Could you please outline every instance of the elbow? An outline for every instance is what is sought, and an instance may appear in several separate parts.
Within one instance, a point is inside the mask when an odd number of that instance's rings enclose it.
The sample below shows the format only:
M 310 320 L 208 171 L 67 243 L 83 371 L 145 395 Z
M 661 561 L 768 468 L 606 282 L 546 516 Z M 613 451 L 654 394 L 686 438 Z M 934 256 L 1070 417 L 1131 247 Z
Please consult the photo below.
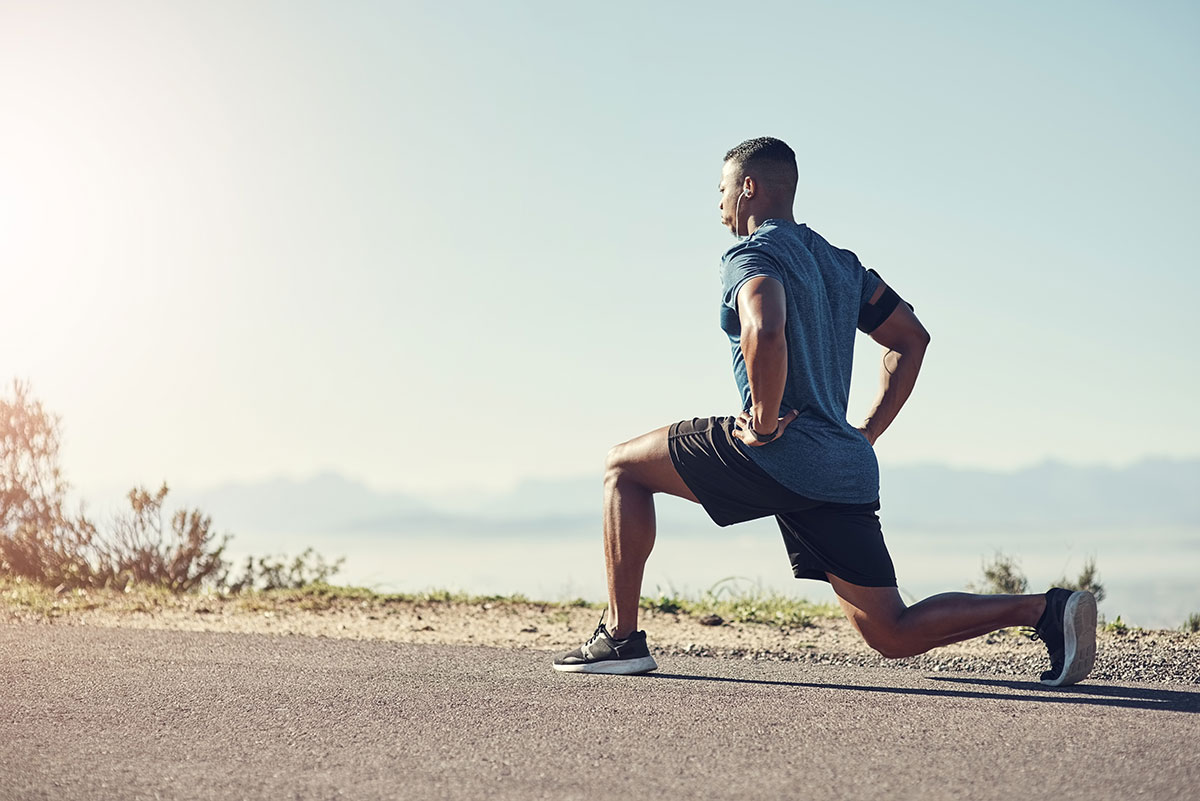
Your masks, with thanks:
M 888 343 L 884 343 L 890 350 L 905 356 L 923 356 L 930 343 L 930 336 L 927 330 L 922 326 L 916 326 Z
M 922 353 L 928 348 L 931 338 L 929 331 L 918 321 L 914 321 L 915 323 L 908 333 L 906 346 L 907 350 Z

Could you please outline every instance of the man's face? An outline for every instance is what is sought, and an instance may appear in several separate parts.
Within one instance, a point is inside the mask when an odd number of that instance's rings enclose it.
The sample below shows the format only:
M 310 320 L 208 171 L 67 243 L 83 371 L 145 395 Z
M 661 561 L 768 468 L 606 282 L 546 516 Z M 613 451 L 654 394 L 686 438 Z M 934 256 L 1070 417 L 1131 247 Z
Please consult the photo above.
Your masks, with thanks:
M 721 194 L 720 208 L 722 224 L 736 236 L 738 229 L 745 229 L 744 221 L 737 220 L 735 216 L 738 211 L 738 200 L 743 188 L 741 165 L 731 160 L 724 162 L 719 187 Z

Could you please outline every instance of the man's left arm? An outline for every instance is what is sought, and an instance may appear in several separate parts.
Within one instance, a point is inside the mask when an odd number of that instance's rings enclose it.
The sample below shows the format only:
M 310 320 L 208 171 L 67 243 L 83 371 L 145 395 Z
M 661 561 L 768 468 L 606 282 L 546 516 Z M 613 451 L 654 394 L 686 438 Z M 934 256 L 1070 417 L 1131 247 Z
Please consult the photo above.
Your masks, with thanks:
M 739 414 L 734 434 L 749 446 L 761 446 L 779 437 L 783 431 L 799 414 L 795 409 L 780 417 L 779 412 L 787 377 L 788 357 L 785 331 L 786 315 L 786 295 L 783 285 L 777 279 L 767 276 L 757 276 L 747 281 L 738 291 L 737 302 L 740 324 L 740 345 L 746 364 L 752 403 L 751 409 Z

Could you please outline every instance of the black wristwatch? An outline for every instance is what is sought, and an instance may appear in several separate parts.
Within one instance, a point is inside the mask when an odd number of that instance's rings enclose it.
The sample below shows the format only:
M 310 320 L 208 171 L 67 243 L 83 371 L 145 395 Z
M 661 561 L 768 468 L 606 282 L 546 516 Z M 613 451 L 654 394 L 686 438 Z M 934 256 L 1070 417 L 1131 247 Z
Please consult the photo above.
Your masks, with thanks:
M 751 420 L 751 424 L 747 427 L 756 442 L 763 444 L 770 442 L 777 438 L 779 433 L 779 426 L 777 425 L 776 429 L 768 434 L 759 434 L 755 429 Z

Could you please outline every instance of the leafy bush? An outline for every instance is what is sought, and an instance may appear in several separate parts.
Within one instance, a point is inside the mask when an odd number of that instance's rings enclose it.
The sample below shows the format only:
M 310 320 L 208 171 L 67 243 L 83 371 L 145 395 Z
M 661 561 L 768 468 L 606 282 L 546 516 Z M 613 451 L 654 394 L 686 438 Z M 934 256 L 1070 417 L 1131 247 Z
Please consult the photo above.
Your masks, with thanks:
M 235 593 L 250 590 L 300 589 L 308 586 L 326 584 L 329 578 L 339 572 L 344 561 L 343 557 L 330 564 L 310 547 L 289 562 L 287 556 L 269 557 L 248 557 L 240 577 L 230 582 L 227 572 L 220 583 L 225 590 Z
M 110 572 L 107 583 L 122 589 L 131 581 L 159 585 L 173 592 L 186 592 L 197 588 L 206 582 L 215 583 L 226 574 L 228 563 L 222 558 L 229 536 L 224 536 L 218 543 L 211 527 L 211 519 L 196 510 L 178 510 L 171 518 L 169 533 L 164 532 L 162 505 L 169 490 L 165 482 L 153 496 L 143 488 L 135 488 L 128 493 L 131 511 L 118 516 L 114 522 L 112 533 L 100 550 L 103 569 Z
M 1195 633 L 1200 631 L 1200 612 L 1195 612 L 1190 614 L 1183 624 L 1182 629 L 1183 631 Z
M 0 397 L 0 572 L 52 585 L 93 586 L 104 583 L 104 576 L 97 571 L 98 550 L 96 527 L 81 514 L 69 515 L 64 508 L 68 486 L 62 476 L 58 458 L 60 443 L 59 420 L 31 398 L 26 384 L 14 380 L 11 399 Z
M 968 589 L 973 592 L 987 594 L 1023 594 L 1028 592 L 1029 582 L 1019 566 L 1017 559 L 997 551 L 991 561 L 985 561 L 982 566 L 983 578 L 982 582 L 968 584 Z M 1094 594 L 1097 602 L 1104 600 L 1107 591 L 1101 582 L 1094 557 L 1089 557 L 1085 562 L 1078 577 L 1074 580 L 1063 576 L 1051 585 L 1072 590 L 1088 590 Z
M 137 487 L 129 492 L 130 510 L 115 517 L 111 530 L 105 535 L 81 512 L 69 515 L 64 508 L 68 487 L 59 465 L 60 420 L 30 396 L 28 385 L 18 381 L 12 384 L 12 399 L 0 398 L 0 573 L 63 588 L 110 586 L 122 590 L 131 582 L 155 584 L 177 592 L 190 590 L 221 575 L 227 566 L 221 557 L 227 538 L 216 543 L 210 519 L 196 510 L 180 510 L 172 516 L 169 531 L 163 529 L 162 506 L 169 489 L 164 484 L 155 495 Z
M 1085 590 L 1092 592 L 1097 602 L 1103 601 L 1106 596 L 1106 589 L 1100 582 L 1100 578 L 1096 566 L 1095 557 L 1089 557 L 1085 562 L 1077 579 L 1073 580 L 1063 577 L 1053 585 L 1074 591 Z
M 1028 580 L 1020 568 L 1016 559 L 997 551 L 990 562 L 985 561 L 982 565 L 983 579 L 980 583 L 972 583 L 967 586 L 972 592 L 984 594 L 1025 594 L 1028 590 Z
M 128 492 L 129 510 L 116 515 L 108 532 L 102 532 L 81 511 L 74 515 L 65 512 L 67 485 L 59 464 L 60 420 L 31 397 L 27 383 L 13 382 L 11 399 L 0 397 L 0 574 L 61 588 L 110 587 L 123 590 L 132 583 L 155 585 L 174 592 L 191 591 L 206 583 L 234 591 L 247 588 L 293 588 L 324 581 L 340 569 L 342 559 L 331 565 L 310 549 L 289 563 L 285 557 L 250 559 L 241 578 L 231 584 L 223 555 L 229 536 L 218 539 L 211 527 L 211 519 L 196 509 L 178 510 L 164 526 L 163 505 L 169 490 L 165 483 L 153 494 L 141 487 Z

